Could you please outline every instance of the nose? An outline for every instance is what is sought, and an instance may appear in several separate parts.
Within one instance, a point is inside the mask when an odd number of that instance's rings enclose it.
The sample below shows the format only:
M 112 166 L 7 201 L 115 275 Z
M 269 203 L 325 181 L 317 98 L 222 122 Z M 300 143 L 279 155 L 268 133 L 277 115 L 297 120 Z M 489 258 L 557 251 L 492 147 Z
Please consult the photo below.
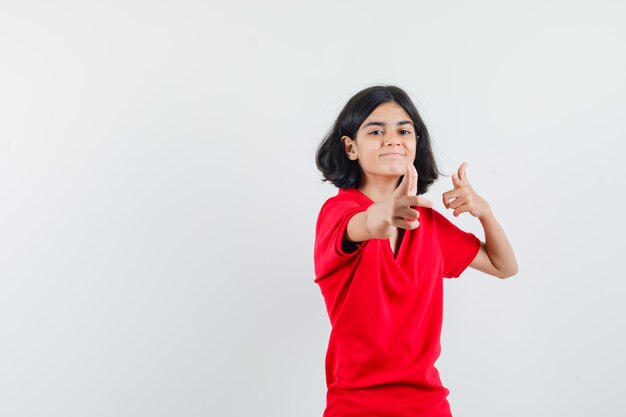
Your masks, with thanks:
M 400 145 L 401 141 L 400 139 L 400 135 L 397 133 L 393 132 L 385 136 L 384 141 L 384 145 L 391 146 L 396 145 Z

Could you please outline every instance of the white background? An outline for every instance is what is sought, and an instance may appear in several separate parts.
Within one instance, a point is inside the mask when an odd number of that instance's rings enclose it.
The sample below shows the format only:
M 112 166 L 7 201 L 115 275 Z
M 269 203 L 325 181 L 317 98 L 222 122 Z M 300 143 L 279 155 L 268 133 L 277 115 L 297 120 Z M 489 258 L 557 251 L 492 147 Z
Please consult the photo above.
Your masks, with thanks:
M 321 416 L 325 402 L 324 360 L 330 325 L 319 288 L 314 282 L 313 245 L 315 222 L 321 204 L 337 190 L 322 181 L 314 162 L 315 149 L 349 97 L 363 88 L 379 83 L 399 85 L 411 94 L 431 133 L 440 169 L 450 175 L 466 160 L 469 181 L 487 199 L 515 249 L 520 273 L 505 281 L 469 269 L 458 279 L 445 281 L 445 317 L 439 368 L 455 417 L 619 415 L 624 410 L 625 338 L 624 271 L 624 179 L 626 91 L 626 6 L 620 1 L 421 2 L 403 1 L 271 2 L 1 2 L 0 7 L 0 416 Z M 451 188 L 450 178 L 442 177 L 426 195 L 456 224 L 484 239 L 479 221 L 467 214 L 455 219 L 441 204 L 441 193 Z

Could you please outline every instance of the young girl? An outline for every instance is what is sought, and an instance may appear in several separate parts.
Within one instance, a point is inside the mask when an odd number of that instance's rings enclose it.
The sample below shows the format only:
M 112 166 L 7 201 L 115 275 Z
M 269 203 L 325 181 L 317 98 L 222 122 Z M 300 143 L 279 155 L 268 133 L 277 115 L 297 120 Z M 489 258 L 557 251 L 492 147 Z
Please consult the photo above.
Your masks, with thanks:
M 447 388 L 443 386 L 434 364 L 440 353 L 443 295 L 443 278 L 457 278 L 468 266 L 499 278 L 507 278 L 517 273 L 517 263 L 511 246 L 486 201 L 475 192 L 469 183 L 464 162 L 452 177 L 453 188 L 442 195 L 445 208 L 454 210 L 454 216 L 467 212 L 480 220 L 485 234 L 485 243 L 473 234 L 460 229 L 432 207 L 432 203 L 420 196 L 439 177 L 427 129 L 413 103 L 402 89 L 391 86 L 375 86 L 361 91 L 351 98 L 339 115 L 332 129 L 317 149 L 316 162 L 325 179 L 339 188 L 337 195 L 328 199 L 321 208 L 317 221 L 314 254 L 316 282 L 321 287 L 332 326 L 326 358 L 327 402 L 324 417 L 418 417 L 451 417 Z

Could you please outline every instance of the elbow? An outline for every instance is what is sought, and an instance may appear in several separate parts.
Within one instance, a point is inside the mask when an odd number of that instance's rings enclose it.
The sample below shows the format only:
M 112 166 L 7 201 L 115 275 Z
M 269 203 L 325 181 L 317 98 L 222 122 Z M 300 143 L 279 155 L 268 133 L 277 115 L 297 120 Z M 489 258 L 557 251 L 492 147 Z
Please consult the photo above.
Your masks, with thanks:
M 503 279 L 507 279 L 517 274 L 518 272 L 518 268 L 516 264 L 513 268 L 506 270 L 499 271 L 498 278 Z

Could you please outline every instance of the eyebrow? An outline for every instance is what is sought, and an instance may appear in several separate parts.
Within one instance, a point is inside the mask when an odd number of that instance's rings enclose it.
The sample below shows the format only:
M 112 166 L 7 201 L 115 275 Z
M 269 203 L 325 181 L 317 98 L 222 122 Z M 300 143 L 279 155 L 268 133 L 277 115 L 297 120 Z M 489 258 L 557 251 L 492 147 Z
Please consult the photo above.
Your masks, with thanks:
M 381 126 L 383 127 L 387 125 L 383 122 L 382 122 L 373 121 L 366 124 L 361 128 L 364 129 L 369 126 Z M 412 122 L 408 120 L 403 120 L 405 121 L 400 121 L 395 125 L 400 126 L 409 124 L 412 125 L 414 124 Z

